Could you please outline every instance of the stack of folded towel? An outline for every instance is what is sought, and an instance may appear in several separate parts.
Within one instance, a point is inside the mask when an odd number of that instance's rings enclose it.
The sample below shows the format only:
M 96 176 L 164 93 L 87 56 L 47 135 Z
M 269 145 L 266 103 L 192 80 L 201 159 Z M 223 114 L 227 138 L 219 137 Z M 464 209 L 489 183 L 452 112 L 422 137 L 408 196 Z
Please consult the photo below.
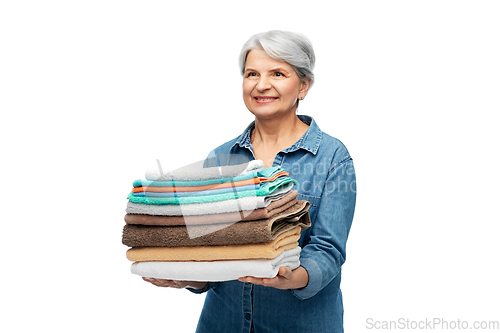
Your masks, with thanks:
M 123 244 L 133 247 L 127 251 L 127 258 L 133 262 L 131 272 L 144 277 L 150 277 L 177 280 L 206 281 L 228 281 L 244 276 L 270 278 L 276 276 L 280 266 L 288 266 L 293 269 L 299 266 L 300 249 L 298 242 L 300 231 L 311 226 L 308 212 L 309 202 L 297 200 L 297 191 L 291 189 L 296 184 L 281 167 L 264 168 L 261 160 L 236 165 L 208 168 L 195 164 L 164 174 L 160 168 L 146 172 L 146 180 L 137 180 L 128 198 L 123 235 Z

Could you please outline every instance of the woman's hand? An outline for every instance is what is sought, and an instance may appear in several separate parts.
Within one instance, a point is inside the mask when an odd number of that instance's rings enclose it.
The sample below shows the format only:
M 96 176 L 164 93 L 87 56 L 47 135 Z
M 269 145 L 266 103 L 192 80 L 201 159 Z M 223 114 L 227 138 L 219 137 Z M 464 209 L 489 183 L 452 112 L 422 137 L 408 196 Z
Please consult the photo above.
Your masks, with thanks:
M 168 280 L 164 279 L 159 279 L 143 277 L 143 280 L 151 283 L 156 286 L 161 287 L 168 287 L 180 289 L 187 288 L 185 287 L 196 289 L 202 289 L 206 286 L 207 282 L 187 281 Z
M 277 276 L 273 278 L 267 278 L 243 277 L 237 279 L 242 282 L 247 282 L 268 287 L 273 287 L 279 289 L 297 289 L 304 288 L 308 283 L 309 278 L 306 270 L 301 266 L 296 269 L 292 271 L 289 267 L 283 266 L 279 269 Z

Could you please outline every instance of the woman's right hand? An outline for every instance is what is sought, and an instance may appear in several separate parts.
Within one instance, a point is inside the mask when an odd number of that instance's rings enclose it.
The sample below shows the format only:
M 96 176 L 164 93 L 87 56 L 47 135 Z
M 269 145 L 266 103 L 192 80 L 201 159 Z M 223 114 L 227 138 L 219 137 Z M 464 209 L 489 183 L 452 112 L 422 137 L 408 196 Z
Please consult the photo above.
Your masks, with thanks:
M 144 277 L 143 276 L 143 280 L 151 283 L 156 286 L 161 287 L 168 287 L 180 289 L 187 288 L 185 287 L 196 289 L 202 289 L 206 286 L 207 282 L 189 281 L 181 281 L 173 280 L 159 279 Z

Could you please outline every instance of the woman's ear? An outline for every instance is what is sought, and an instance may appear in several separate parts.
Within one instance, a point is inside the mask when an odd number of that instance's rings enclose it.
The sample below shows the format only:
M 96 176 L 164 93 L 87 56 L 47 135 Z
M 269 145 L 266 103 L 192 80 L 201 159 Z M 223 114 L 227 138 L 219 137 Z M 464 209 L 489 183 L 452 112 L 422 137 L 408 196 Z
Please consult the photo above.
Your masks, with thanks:
M 301 83 L 300 91 L 301 95 L 301 96 L 305 97 L 306 96 L 311 85 L 312 80 L 310 78 L 306 77 Z

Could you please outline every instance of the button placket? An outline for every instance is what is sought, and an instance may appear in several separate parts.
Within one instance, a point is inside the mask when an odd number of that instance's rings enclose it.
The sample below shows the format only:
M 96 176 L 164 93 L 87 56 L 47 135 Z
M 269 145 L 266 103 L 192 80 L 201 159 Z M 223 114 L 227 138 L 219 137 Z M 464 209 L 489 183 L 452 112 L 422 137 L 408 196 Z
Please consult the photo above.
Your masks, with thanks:
M 253 284 L 249 283 L 244 283 L 243 290 L 243 311 L 244 317 L 243 315 L 244 320 L 243 327 L 243 332 L 250 332 L 252 319 L 252 298 Z

